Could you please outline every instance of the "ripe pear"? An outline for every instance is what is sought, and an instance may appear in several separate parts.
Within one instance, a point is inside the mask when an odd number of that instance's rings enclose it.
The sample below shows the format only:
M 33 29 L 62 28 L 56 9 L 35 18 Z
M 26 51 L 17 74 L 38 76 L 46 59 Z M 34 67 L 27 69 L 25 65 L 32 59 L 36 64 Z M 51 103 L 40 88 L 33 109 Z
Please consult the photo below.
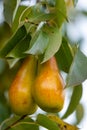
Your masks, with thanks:
M 40 64 L 39 71 L 34 83 L 33 89 L 32 90 L 32 94 L 36 103 L 37 103 L 40 108 L 47 112 L 59 112 L 63 107 L 65 94 L 64 91 L 64 85 L 65 87 L 64 81 L 58 69 L 55 57 L 52 57 L 51 59 L 46 62 L 42 64 Z
M 32 85 L 33 81 L 34 82 L 36 70 L 36 60 L 34 56 L 30 55 L 29 57 L 25 59 L 16 76 L 9 90 L 9 100 L 12 108 L 15 114 L 20 115 L 33 114 L 36 110 L 37 106 L 32 97 L 31 91 Z

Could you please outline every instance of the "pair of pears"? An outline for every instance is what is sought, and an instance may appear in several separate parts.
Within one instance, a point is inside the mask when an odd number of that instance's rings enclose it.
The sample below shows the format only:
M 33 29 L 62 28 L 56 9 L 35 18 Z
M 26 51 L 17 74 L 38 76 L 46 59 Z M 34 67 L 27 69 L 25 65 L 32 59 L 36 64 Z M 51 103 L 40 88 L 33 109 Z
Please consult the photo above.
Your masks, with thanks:
M 15 114 L 19 115 L 23 115 L 32 114 L 37 110 L 37 105 L 43 110 L 47 112 L 57 112 L 61 110 L 63 106 L 64 102 L 64 82 L 61 76 L 57 66 L 56 60 L 54 56 L 46 62 L 42 64 L 39 65 L 39 68 L 37 72 L 37 61 L 35 57 L 31 55 L 24 60 L 24 61 L 17 74 L 9 90 L 9 100 L 13 110 Z

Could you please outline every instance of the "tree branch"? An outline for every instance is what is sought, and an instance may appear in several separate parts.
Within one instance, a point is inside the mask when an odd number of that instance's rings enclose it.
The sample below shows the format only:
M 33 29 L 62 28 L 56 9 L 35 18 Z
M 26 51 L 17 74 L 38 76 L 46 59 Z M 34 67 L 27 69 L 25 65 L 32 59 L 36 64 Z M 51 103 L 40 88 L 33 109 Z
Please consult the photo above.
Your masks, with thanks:
M 3 130 L 8 130 L 9 129 L 20 121 L 24 119 L 27 115 L 24 115 L 21 117 L 16 121 L 9 126 L 5 129 Z

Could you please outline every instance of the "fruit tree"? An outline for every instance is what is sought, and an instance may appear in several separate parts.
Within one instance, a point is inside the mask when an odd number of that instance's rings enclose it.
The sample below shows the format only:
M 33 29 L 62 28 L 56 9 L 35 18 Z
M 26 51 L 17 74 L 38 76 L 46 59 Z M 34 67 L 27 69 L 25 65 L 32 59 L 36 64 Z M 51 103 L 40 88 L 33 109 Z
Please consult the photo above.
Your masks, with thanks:
M 66 25 L 70 24 L 71 20 L 71 16 L 74 18 L 71 10 L 75 10 L 78 0 L 39 0 L 35 1 L 31 0 L 30 1 L 18 0 L 3 0 L 3 7 L 4 23 L 0 27 L 0 130 L 38 130 L 42 128 L 53 130 L 79 130 L 78 125 L 82 118 L 84 113 L 82 104 L 80 102 L 82 96 L 83 88 L 82 84 L 87 78 L 87 58 L 81 50 L 79 41 L 78 43 L 72 42 L 68 36 L 67 33 Z M 63 120 L 67 119 L 74 111 L 75 113 L 76 122 L 70 123 Z M 68 102 L 66 111 L 65 108 L 67 93 L 69 93 Z

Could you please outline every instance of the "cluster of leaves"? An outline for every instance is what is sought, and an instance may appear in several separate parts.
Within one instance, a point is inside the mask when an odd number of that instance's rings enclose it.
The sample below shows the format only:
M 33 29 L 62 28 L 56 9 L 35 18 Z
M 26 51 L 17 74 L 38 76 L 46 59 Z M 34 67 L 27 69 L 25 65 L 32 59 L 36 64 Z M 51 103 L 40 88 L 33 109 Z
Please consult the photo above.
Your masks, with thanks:
M 30 129 L 35 130 L 39 130 L 39 127 L 43 127 L 47 129 L 51 130 L 55 129 L 53 130 L 62 130 L 66 128 L 68 130 L 78 130 L 78 128 L 74 126 L 70 125 L 67 123 L 63 121 L 58 117 L 54 115 L 48 115 L 38 114 L 36 120 L 29 118 L 31 117 L 26 116 L 18 117 L 19 116 L 14 116 L 2 123 L 0 127 L 1 130 L 14 130 L 18 129 L 21 130 Z
M 25 58 L 27 55 L 32 54 L 37 56 L 40 60 L 41 64 L 45 62 L 49 59 L 50 59 L 54 54 L 56 58 L 60 69 L 66 73 L 67 74 L 66 83 L 66 87 L 72 87 L 71 90 L 73 90 L 72 93 L 70 102 L 66 112 L 65 113 L 62 118 L 66 118 L 71 114 L 73 113 L 80 101 L 82 94 L 82 83 L 86 78 L 87 80 L 87 71 L 86 67 L 87 61 L 87 57 L 83 54 L 78 46 L 70 44 L 68 40 L 63 36 L 62 32 L 62 28 L 65 21 L 69 21 L 67 20 L 68 18 L 66 8 L 66 4 L 64 0 L 42 0 L 36 4 L 32 6 L 25 6 L 20 4 L 22 0 L 4 0 L 4 14 L 6 22 L 8 23 L 11 28 L 13 32 L 12 36 L 10 38 L 4 46 L 0 51 L 0 58 L 6 58 L 9 64 L 11 68 L 12 67 L 21 59 Z M 51 123 L 48 118 L 43 115 L 39 116 L 37 116 L 37 123 L 36 123 L 30 118 L 26 119 L 26 121 L 23 117 L 23 121 L 18 117 L 11 118 L 5 122 L 1 124 L 1 130 L 5 130 L 10 129 L 12 130 L 17 128 L 18 129 L 29 129 L 29 128 L 38 130 L 39 128 L 38 126 L 40 125 L 48 129 L 51 129 L 58 130 L 58 126 L 54 121 L 53 124 L 51 120 Z M 76 4 L 77 0 L 72 0 L 74 4 L 75 6 Z M 17 119 L 17 123 L 12 123 L 16 122 Z

